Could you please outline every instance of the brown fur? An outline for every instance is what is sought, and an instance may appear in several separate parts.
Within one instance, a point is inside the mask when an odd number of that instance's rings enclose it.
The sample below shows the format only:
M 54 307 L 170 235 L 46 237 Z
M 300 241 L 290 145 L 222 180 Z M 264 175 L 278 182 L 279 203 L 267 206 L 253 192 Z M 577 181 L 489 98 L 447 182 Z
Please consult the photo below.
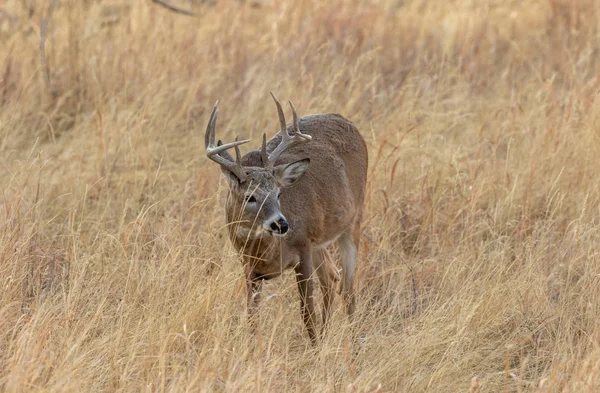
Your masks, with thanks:
M 242 162 L 247 178 L 244 182 L 232 181 L 226 204 L 226 213 L 230 237 L 236 249 L 241 252 L 248 282 L 248 308 L 252 315 L 257 304 L 261 280 L 277 277 L 286 269 L 294 267 L 298 277 L 304 318 L 311 340 L 316 340 L 311 278 L 314 270 L 318 273 L 325 299 L 323 322 L 325 326 L 330 303 L 333 299 L 336 271 L 331 265 L 331 259 L 316 247 L 334 241 L 342 236 L 352 241 L 358 250 L 360 230 L 367 175 L 368 156 L 365 141 L 352 123 L 338 114 L 318 114 L 299 118 L 300 133 L 312 135 L 312 141 L 291 147 L 278 158 L 274 165 L 288 164 L 306 158 L 310 159 L 310 167 L 301 179 L 289 187 L 281 189 L 280 209 L 289 222 L 289 230 L 285 237 L 262 236 L 258 238 L 240 235 L 238 231 L 239 225 L 260 225 L 263 219 L 271 213 L 268 209 L 275 208 L 276 194 L 279 190 L 270 170 L 262 168 L 260 149 L 254 150 L 242 157 Z M 254 191 L 262 204 L 263 212 L 244 212 L 244 196 L 249 190 Z M 344 272 L 345 277 L 349 277 L 344 284 L 348 313 L 352 314 L 354 307 L 352 281 L 354 262 L 350 272 Z M 267 143 L 267 152 L 273 151 L 281 141 L 282 135 L 278 134 Z M 292 125 L 288 125 L 288 132 L 292 132 Z

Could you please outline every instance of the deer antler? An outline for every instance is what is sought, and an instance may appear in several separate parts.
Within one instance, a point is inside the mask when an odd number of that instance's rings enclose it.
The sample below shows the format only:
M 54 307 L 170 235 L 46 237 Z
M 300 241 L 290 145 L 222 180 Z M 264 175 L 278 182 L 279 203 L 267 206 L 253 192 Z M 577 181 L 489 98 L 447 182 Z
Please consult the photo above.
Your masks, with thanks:
M 230 143 L 224 144 L 219 140 L 215 146 L 215 133 L 218 110 L 218 101 L 217 101 L 211 113 L 205 134 L 206 156 L 234 174 L 240 181 L 244 181 L 246 179 L 246 175 L 242 168 L 239 149 L 238 146 L 249 142 L 249 140 L 238 141 L 237 136 L 235 141 Z M 226 151 L 231 148 L 235 148 L 236 154 L 236 160 L 234 161 L 230 154 Z
M 297 114 L 294 106 L 291 101 L 288 101 L 292 110 L 293 116 L 293 135 L 289 135 L 287 131 L 286 122 L 281 105 L 274 95 L 270 93 L 277 107 L 281 129 L 279 133 L 283 136 L 280 143 L 268 156 L 269 166 L 273 167 L 275 162 L 280 155 L 286 150 L 297 144 L 308 142 L 313 138 L 310 135 L 301 133 L 299 129 L 299 124 Z M 263 142 L 263 150 L 267 150 L 264 146 L 265 142 Z
M 261 159 L 263 167 L 266 168 L 268 167 L 269 163 L 266 147 L 266 135 L 267 134 L 263 133 L 263 137 L 261 151 Z

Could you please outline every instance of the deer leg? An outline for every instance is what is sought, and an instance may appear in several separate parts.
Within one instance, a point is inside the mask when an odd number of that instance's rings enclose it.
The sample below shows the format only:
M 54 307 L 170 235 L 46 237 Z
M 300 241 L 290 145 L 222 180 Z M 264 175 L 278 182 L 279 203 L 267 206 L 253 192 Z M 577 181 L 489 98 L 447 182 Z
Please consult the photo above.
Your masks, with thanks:
M 310 250 L 306 249 L 301 252 L 300 261 L 295 267 L 296 276 L 301 303 L 301 309 L 304 322 L 312 343 L 315 345 L 317 341 L 313 293 L 314 292 L 312 278 L 313 269 Z
M 323 297 L 322 323 L 321 332 L 322 337 L 327 327 L 328 320 L 331 314 L 331 306 L 335 296 L 335 283 L 338 279 L 334 263 L 328 254 L 321 250 L 317 250 L 312 252 L 313 266 L 317 272 Z
M 355 309 L 355 297 L 353 287 L 353 281 L 357 257 L 359 237 L 353 235 L 351 231 L 347 230 L 342 234 L 338 240 L 338 244 L 341 256 L 342 270 L 342 280 L 345 304 L 348 316 L 352 316 Z

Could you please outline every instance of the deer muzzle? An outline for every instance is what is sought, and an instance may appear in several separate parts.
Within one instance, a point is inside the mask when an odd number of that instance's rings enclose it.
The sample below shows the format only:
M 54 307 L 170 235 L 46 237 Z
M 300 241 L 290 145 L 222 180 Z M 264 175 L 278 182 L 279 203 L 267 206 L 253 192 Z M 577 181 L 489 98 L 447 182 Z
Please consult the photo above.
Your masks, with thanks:
M 285 217 L 281 215 L 277 215 L 271 219 L 266 221 L 264 225 L 264 229 L 271 234 L 275 236 L 283 236 L 289 231 L 289 226 L 288 222 Z

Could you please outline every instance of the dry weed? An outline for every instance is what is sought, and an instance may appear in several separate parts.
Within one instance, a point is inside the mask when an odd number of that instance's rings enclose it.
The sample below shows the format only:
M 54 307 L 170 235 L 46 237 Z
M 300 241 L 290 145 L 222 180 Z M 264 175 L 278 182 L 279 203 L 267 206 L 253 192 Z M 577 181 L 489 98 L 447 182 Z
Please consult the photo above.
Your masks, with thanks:
M 40 63 L 40 29 L 51 1 L 7 0 L 0 7 L 0 190 L 0 392 L 350 391 L 355 392 L 580 392 L 600 390 L 600 293 L 600 194 L 598 178 L 600 171 L 600 2 L 594 0 L 454 1 L 394 0 L 344 1 L 340 0 L 172 2 L 197 14 L 195 18 L 175 14 L 148 1 L 59 0 L 48 24 L 45 47 L 48 77 Z M 347 322 L 338 301 L 330 332 L 318 348 L 310 348 L 301 323 L 292 275 L 268 283 L 260 314 L 261 336 L 251 337 L 246 321 L 242 267 L 226 238 L 221 205 L 226 186 L 215 167 L 203 157 L 202 132 L 214 100 L 221 99 L 220 133 L 227 141 L 237 134 L 258 140 L 263 130 L 277 130 L 277 117 L 267 91 L 293 100 L 300 113 L 337 112 L 351 119 L 367 139 L 370 151 L 369 189 L 357 288 L 360 293 L 355 321 Z

